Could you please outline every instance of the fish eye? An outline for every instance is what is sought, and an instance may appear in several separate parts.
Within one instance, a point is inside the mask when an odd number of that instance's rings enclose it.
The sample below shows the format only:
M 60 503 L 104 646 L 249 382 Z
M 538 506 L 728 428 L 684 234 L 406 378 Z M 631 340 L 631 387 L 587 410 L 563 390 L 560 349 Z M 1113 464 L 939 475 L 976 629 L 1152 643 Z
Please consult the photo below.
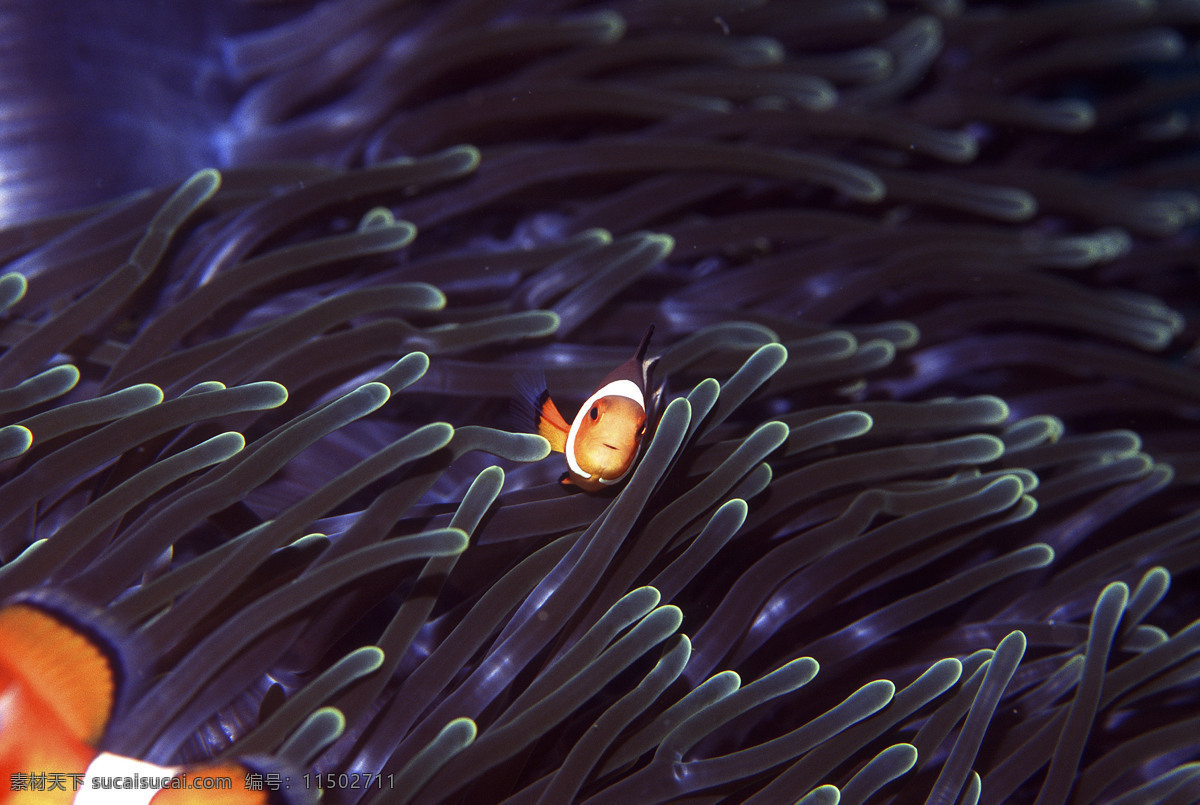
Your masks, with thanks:
M 594 421 L 598 419 L 598 407 L 594 404 L 589 411 L 589 415 L 590 419 Z

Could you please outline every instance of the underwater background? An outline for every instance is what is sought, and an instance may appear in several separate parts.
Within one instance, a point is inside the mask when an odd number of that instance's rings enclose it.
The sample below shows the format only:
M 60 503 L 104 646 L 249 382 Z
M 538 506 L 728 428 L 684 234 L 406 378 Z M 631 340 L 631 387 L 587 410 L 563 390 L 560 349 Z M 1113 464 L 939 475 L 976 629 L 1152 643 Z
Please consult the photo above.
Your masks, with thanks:
M 167 765 L 270 754 L 301 773 L 334 774 L 323 801 L 338 803 L 1197 803 L 1200 795 L 1200 457 L 1200 1 L 979 2 L 947 0 L 627 0 L 615 2 L 435 0 L 52 2 L 0 2 L 0 599 L 37 595 L 91 616 L 124 647 L 124 691 L 101 748 Z M 619 489 L 595 495 L 557 483 L 566 465 L 513 409 L 514 378 L 541 375 L 568 418 L 651 325 L 666 395 L 635 471 Z M 339 773 L 382 774 L 385 787 L 338 788 Z

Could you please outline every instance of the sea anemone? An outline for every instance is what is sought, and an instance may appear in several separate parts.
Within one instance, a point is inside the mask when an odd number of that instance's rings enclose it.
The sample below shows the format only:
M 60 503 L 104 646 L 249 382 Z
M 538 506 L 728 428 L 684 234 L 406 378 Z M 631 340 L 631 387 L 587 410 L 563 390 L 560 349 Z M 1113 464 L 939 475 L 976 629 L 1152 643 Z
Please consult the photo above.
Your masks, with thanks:
M 1199 799 L 1200 436 L 1197 64 L 1200 6 L 1186 0 L 1091 0 L 993 5 L 938 0 L 612 3 L 332 0 L 324 3 L 215 3 L 143 12 L 140 4 L 81 4 L 78 15 L 5 9 L 30 35 L 4 59 L 56 64 L 55 81 L 0 95 L 14 127 L 0 135 L 4 177 L 0 339 L 0 597 L 49 596 L 104 612 L 130 646 L 133 682 L 102 748 L 167 765 L 270 755 L 292 770 L 292 794 L 349 803 L 884 802 L 1188 803 Z M 562 459 L 508 415 L 515 376 L 537 368 L 557 398 L 583 401 L 652 324 L 668 394 L 631 476 L 619 489 L 593 494 L 561 486 Z M 17 141 L 18 128 L 56 135 Z

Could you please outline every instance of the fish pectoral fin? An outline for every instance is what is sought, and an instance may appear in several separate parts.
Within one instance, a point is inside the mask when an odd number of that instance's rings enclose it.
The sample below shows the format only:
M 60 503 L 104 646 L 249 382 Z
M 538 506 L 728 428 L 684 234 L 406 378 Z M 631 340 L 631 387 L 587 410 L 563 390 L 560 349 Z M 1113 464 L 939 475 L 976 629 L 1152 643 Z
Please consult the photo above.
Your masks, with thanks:
M 113 666 L 113 657 L 95 642 L 97 637 L 81 629 L 62 614 L 48 611 L 37 605 L 23 602 L 5 607 L 0 613 L 0 644 L 3 648 L 4 660 L 19 673 L 39 698 L 54 710 L 75 739 L 94 744 L 102 736 L 112 715 L 117 683 L 117 671 Z
M 565 420 L 547 393 L 544 393 L 539 401 L 537 432 L 549 442 L 552 450 L 558 452 L 565 452 L 569 428 Z

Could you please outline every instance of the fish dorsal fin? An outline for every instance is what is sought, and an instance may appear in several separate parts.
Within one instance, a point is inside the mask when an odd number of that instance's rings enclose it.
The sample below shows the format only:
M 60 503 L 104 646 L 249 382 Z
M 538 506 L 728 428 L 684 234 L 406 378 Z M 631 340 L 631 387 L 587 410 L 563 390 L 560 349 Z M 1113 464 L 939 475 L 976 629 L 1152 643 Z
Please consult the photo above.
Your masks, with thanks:
M 67 618 L 27 601 L 0 608 L 0 662 L 49 708 L 56 713 L 73 736 L 93 746 L 100 740 L 113 714 L 118 681 L 113 656 L 99 646 L 96 638 L 70 622 Z
M 653 335 L 655 327 L 652 322 L 645 331 L 637 349 L 634 360 L 640 363 L 644 363 L 646 359 L 649 343 Z
M 652 323 L 645 332 L 634 356 L 625 361 L 604 377 L 600 384 L 601 387 L 618 380 L 627 380 L 638 386 L 644 396 L 648 391 L 648 385 L 650 378 L 650 373 L 660 358 L 656 357 L 650 359 L 646 358 L 650 339 L 654 331 L 654 327 Z

